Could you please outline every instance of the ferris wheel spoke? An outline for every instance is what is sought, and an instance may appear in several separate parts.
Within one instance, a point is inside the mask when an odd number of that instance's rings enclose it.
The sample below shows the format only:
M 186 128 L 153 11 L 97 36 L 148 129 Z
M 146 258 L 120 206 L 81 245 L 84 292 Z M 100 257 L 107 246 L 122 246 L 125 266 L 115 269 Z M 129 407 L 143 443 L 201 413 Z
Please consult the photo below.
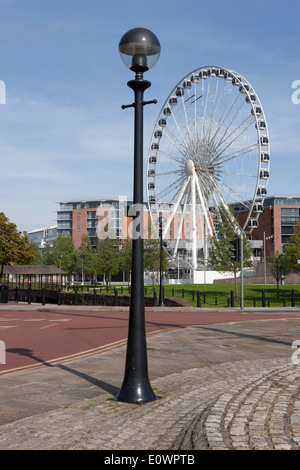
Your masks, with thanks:
M 204 110 L 202 118 L 202 125 L 200 135 L 200 141 L 203 137 L 204 130 L 204 126 L 206 115 L 207 106 L 208 98 L 210 90 L 210 81 L 208 84 L 208 88 L 206 94 L 206 99 L 205 103 Z
M 191 135 L 190 133 L 189 122 L 187 115 L 187 112 L 185 104 L 185 101 L 182 95 L 182 99 L 184 112 L 186 123 L 187 132 L 189 137 L 189 141 L 191 144 L 192 140 Z
M 217 156 L 218 157 L 228 148 L 245 132 L 252 124 L 252 122 L 250 122 L 250 124 L 248 126 L 241 130 L 241 131 L 234 139 L 230 141 L 226 147 L 221 150 Z
M 227 108 L 228 103 L 230 99 L 232 91 L 232 86 L 228 87 L 230 88 L 228 90 L 225 83 L 224 84 L 227 93 L 226 94 L 226 98 L 222 113 L 218 122 L 217 128 L 211 140 L 214 141 L 217 134 L 220 130 L 222 126 L 223 118 L 225 112 Z
M 240 156 L 250 153 L 255 150 L 257 150 L 259 146 L 257 142 L 254 144 L 250 145 L 236 152 L 230 153 L 232 154 L 227 154 L 222 157 L 222 155 L 218 157 L 216 157 L 212 160 L 212 164 L 219 165 L 221 165 L 226 162 L 239 157 Z
M 164 198 L 168 195 L 170 194 L 178 188 L 182 183 L 184 179 L 184 177 L 180 177 L 182 178 L 178 178 L 174 183 L 163 190 L 156 194 L 156 197 L 162 199 L 163 202 L 164 200 Z
M 188 147 L 188 143 L 187 143 L 185 138 L 182 133 L 178 122 L 174 114 L 175 113 L 171 113 L 171 115 L 173 119 L 178 132 L 181 138 L 182 144 L 185 149 L 189 148 Z
M 241 229 L 238 224 L 238 223 L 232 214 L 222 194 L 219 190 L 220 189 L 216 187 L 216 189 L 215 189 L 222 206 L 226 212 L 229 219 L 232 223 L 235 228 L 236 228 L 239 233 Z
M 183 158 L 175 157 L 175 156 L 161 150 L 158 151 L 158 152 L 160 156 L 161 156 L 168 159 L 175 161 L 177 163 L 182 164 L 183 162 Z
M 237 202 L 246 208 L 249 209 L 249 205 L 244 201 L 242 196 L 236 192 L 225 183 L 222 180 L 219 185 L 223 190 L 225 192 L 231 197 L 235 199 L 236 203 Z
M 222 145 L 224 141 L 230 139 L 231 136 L 241 128 L 243 129 L 243 125 L 250 119 L 251 119 L 251 121 L 249 125 L 244 129 L 246 130 L 252 123 L 253 125 L 253 117 L 250 115 L 248 115 L 236 128 L 232 131 L 231 132 L 225 139 L 225 135 L 228 129 L 226 131 L 221 140 L 216 147 L 217 150 L 221 145 Z
M 156 173 L 155 176 L 156 177 L 164 176 L 169 175 L 179 174 L 182 173 L 182 170 L 178 169 L 180 170 L 175 170 L 163 172 Z
M 221 98 L 222 97 L 225 85 L 225 81 L 224 80 L 222 91 L 220 92 L 218 100 L 216 105 L 211 116 L 209 127 L 206 134 L 206 138 L 207 140 L 210 139 L 211 132 L 212 126 L 213 121 L 217 111 Z M 217 92 L 218 88 L 219 80 L 217 80 L 217 83 L 215 91 L 215 101 L 217 97 Z
M 221 174 L 231 175 L 238 176 L 249 177 L 257 179 L 257 175 L 250 174 L 246 174 L 241 172 L 235 171 L 231 171 L 220 169 L 217 170 L 217 173 L 219 178 Z
M 223 119 L 219 121 L 216 131 L 212 140 L 215 141 L 216 138 L 218 134 L 224 125 L 225 121 L 227 120 L 229 115 L 231 114 L 233 109 L 235 109 L 236 105 L 236 104 L 240 98 L 240 97 L 238 94 L 231 106 Z M 234 114 L 226 129 L 225 127 L 225 129 L 222 135 L 220 136 L 222 140 L 223 137 L 227 132 L 231 124 L 234 120 L 236 116 L 242 107 L 242 105 L 245 103 L 242 101 L 240 106 L 238 108 L 235 115 Z

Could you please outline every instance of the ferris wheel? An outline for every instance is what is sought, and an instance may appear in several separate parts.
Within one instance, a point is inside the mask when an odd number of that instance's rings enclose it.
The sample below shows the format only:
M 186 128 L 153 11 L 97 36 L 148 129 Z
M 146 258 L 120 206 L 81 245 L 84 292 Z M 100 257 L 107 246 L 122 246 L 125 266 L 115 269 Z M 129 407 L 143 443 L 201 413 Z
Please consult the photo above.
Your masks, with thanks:
M 266 195 L 269 176 L 270 154 L 270 144 L 266 118 L 260 101 L 254 89 L 246 79 L 235 71 L 214 66 L 207 66 L 195 70 L 180 80 L 170 93 L 161 109 L 153 130 L 149 150 L 147 168 L 147 199 L 152 222 L 156 227 L 159 214 L 164 214 L 163 238 L 168 244 L 169 254 L 175 258 L 180 250 L 190 255 L 190 265 L 196 270 L 201 264 L 200 258 L 205 261 L 209 244 L 209 237 L 218 237 L 218 224 L 221 212 L 227 212 L 234 222 L 237 234 L 242 231 L 249 235 L 258 225 L 258 218 L 263 209 L 263 202 Z

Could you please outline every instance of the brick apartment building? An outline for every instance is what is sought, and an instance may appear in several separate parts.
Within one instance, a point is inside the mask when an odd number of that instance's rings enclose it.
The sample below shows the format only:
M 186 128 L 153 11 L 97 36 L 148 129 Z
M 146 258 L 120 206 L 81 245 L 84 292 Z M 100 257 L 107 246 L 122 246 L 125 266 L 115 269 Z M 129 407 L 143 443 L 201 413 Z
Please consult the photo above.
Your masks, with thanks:
M 270 256 L 274 252 L 281 252 L 293 233 L 294 228 L 300 221 L 300 197 L 280 196 L 271 196 L 264 199 L 263 210 L 258 219 L 258 227 L 254 229 L 251 235 L 251 240 L 256 241 L 258 240 L 262 241 L 262 248 L 261 253 L 257 252 L 257 256 L 261 256 L 263 253 L 263 245 L 265 240 L 266 256 Z M 234 208 L 235 214 L 241 225 L 245 220 L 248 214 L 248 212 L 243 209 L 243 206 L 235 205 Z

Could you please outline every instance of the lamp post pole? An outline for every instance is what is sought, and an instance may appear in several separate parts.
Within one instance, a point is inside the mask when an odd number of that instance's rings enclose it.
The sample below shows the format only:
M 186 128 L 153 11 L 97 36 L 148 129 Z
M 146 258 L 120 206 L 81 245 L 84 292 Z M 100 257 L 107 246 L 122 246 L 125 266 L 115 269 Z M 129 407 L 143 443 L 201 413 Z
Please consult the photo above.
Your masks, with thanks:
M 150 87 L 151 83 L 143 79 L 143 72 L 148 70 L 147 55 L 147 44 L 151 46 L 150 50 L 152 55 L 154 46 L 159 57 L 160 45 L 155 35 L 149 31 L 141 28 L 137 28 L 125 34 L 121 40 L 119 46 L 120 55 L 123 61 L 122 54 L 132 58 L 130 69 L 136 72 L 135 80 L 131 80 L 127 84 L 134 92 L 135 100 L 133 104 L 122 106 L 122 108 L 134 107 L 134 178 L 133 201 L 136 212 L 134 218 L 138 218 L 139 223 L 134 225 L 136 232 L 133 236 L 132 245 L 132 265 L 131 292 L 126 360 L 124 377 L 122 386 L 117 397 L 119 401 L 131 403 L 143 403 L 155 400 L 156 398 L 149 381 L 148 372 L 145 320 L 144 293 L 144 263 L 143 220 L 143 106 L 157 101 L 145 102 L 143 98 L 145 90 Z

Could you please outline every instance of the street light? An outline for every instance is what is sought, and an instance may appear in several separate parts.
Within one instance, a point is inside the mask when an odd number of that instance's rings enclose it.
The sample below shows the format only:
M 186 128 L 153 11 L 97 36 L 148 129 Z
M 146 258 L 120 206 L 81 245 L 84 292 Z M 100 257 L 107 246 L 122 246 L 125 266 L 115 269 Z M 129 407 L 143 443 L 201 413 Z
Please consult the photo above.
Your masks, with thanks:
M 135 111 L 134 128 L 134 177 L 133 202 L 138 211 L 135 217 L 139 216 L 139 223 L 132 241 L 132 275 L 128 335 L 125 372 L 123 383 L 117 398 L 120 401 L 131 403 L 145 403 L 156 399 L 150 384 L 148 376 L 147 351 L 145 325 L 144 291 L 143 214 L 143 106 L 152 103 L 156 103 L 156 100 L 144 102 L 143 97 L 144 91 L 151 86 L 151 83 L 143 79 L 143 73 L 155 65 L 160 55 L 160 44 L 156 36 L 149 30 L 142 28 L 135 28 L 124 34 L 119 43 L 119 52 L 123 63 L 131 70 L 135 72 L 135 78 L 126 84 L 134 91 L 135 101 L 132 105 L 123 105 L 122 109 L 134 107 Z

